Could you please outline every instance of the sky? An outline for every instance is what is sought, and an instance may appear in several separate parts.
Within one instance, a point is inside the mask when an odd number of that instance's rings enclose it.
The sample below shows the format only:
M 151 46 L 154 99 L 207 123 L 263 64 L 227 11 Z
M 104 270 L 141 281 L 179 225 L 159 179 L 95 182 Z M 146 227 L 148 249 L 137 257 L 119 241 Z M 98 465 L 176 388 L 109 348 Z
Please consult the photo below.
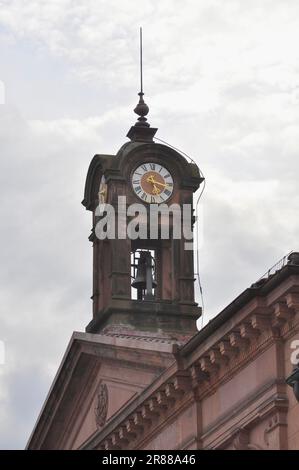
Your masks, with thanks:
M 92 249 L 88 238 L 91 227 L 91 217 L 81 204 L 88 165 L 95 153 L 115 154 L 126 139 L 127 132 L 136 119 L 133 113 L 139 89 L 138 54 L 139 26 L 143 27 L 145 100 L 150 108 L 148 119 L 152 126 L 159 128 L 157 136 L 184 151 L 196 161 L 206 178 L 206 188 L 200 203 L 200 269 L 204 300 L 204 324 L 208 321 L 290 250 L 299 250 L 298 184 L 299 114 L 299 2 L 295 0 L 183 0 L 140 1 L 130 0 L 0 0 L 0 244 L 0 349 L 5 345 L 5 363 L 0 365 L 0 449 L 24 448 L 73 330 L 82 331 L 91 318 L 91 299 Z

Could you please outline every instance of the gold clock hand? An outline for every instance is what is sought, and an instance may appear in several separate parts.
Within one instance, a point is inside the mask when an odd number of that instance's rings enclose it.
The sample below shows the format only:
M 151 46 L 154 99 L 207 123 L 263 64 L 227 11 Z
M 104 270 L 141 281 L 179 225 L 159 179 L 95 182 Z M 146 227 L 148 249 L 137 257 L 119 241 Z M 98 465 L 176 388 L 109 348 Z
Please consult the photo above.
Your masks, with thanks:
M 167 184 L 158 182 L 154 180 L 154 184 L 157 184 L 161 186 L 168 187 L 170 186 Z
M 160 193 L 162 191 L 155 185 L 156 181 L 155 183 L 154 179 L 152 175 L 148 177 L 146 181 L 152 183 L 153 185 L 152 194 L 156 194 L 156 195 Z
M 153 176 L 152 175 L 148 177 L 146 181 L 151 183 L 155 182 L 153 180 Z
M 159 188 L 158 189 L 154 183 L 152 193 L 157 195 L 158 194 L 161 192 Z
M 152 184 L 159 185 L 165 187 L 169 187 L 169 185 L 164 183 L 156 182 L 158 181 L 154 180 L 154 176 L 153 178 L 152 176 L 148 178 L 147 181 L 147 182 L 151 182 Z

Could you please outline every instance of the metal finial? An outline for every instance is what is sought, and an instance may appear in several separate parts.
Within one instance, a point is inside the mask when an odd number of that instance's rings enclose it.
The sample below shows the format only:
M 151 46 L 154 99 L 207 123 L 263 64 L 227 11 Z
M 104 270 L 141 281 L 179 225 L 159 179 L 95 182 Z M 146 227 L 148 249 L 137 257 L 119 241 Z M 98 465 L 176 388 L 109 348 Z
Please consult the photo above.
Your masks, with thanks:
M 143 93 L 143 53 L 142 36 L 142 27 L 140 27 L 140 92 Z
M 142 27 L 140 27 L 140 91 L 138 94 L 140 98 L 138 103 L 134 110 L 134 111 L 139 117 L 136 123 L 135 122 L 135 126 L 139 126 L 148 127 L 150 126 L 145 116 L 149 113 L 149 108 L 143 99 L 144 94 L 143 91 L 143 54 L 142 33 Z

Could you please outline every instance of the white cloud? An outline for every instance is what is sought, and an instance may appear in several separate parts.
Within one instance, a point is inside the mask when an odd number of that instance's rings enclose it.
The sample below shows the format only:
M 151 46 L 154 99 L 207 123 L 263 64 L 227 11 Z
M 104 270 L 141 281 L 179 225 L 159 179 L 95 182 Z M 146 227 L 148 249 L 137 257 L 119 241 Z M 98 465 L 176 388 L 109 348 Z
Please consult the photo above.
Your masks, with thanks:
M 6 364 L 0 367 L 0 447 L 22 447 L 25 443 L 68 340 L 74 329 L 83 329 L 90 319 L 91 265 L 91 248 L 87 238 L 90 228 L 90 218 L 80 205 L 83 195 L 84 180 L 90 160 L 95 153 L 115 153 L 125 140 L 125 134 L 135 119 L 132 110 L 136 103 L 138 87 L 138 27 L 144 26 L 144 63 L 146 100 L 150 107 L 149 122 L 159 128 L 158 136 L 181 148 L 195 158 L 208 178 L 203 201 L 203 240 L 200 255 L 207 321 L 290 249 L 297 249 L 298 217 L 298 196 L 297 192 L 299 116 L 298 22 L 299 2 L 220 0 L 207 1 L 189 0 L 140 1 L 76 0 L 44 1 L 0 0 L 1 54 L 1 79 L 6 86 L 6 105 L 0 105 L 0 136 L 1 238 L 0 283 L 1 288 L 0 337 L 6 344 Z M 25 400 L 28 404 L 25 412 L 20 409 Z
M 4 84 L 0 79 L 0 105 L 5 103 L 5 88 Z

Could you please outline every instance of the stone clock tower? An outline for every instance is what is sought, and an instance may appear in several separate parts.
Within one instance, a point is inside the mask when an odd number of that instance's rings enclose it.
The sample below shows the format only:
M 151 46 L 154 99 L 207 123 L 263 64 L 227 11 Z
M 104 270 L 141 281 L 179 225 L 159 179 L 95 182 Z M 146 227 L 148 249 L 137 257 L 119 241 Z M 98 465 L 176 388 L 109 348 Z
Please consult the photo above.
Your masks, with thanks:
M 140 117 L 127 134 L 128 140 L 115 155 L 95 155 L 90 164 L 86 180 L 83 204 L 92 214 L 92 230 L 89 238 L 93 251 L 93 288 L 92 293 L 93 315 L 84 332 L 74 332 L 54 381 L 28 443 L 27 449 L 80 449 L 89 444 L 89 440 L 109 432 L 109 427 L 129 408 L 134 408 L 142 393 L 152 387 L 164 371 L 170 371 L 166 393 L 162 391 L 151 403 L 140 408 L 115 437 L 103 448 L 120 448 L 121 443 L 128 445 L 131 438 L 148 434 L 143 421 L 150 425 L 156 415 L 156 405 L 172 410 L 175 397 L 179 397 L 188 382 L 184 369 L 177 378 L 174 372 L 181 363 L 178 350 L 197 334 L 196 321 L 202 312 L 194 297 L 194 267 L 192 233 L 194 220 L 193 207 L 193 195 L 203 180 L 196 163 L 189 163 L 178 151 L 154 141 L 157 129 L 150 127 L 146 117 L 149 110 L 140 91 L 135 113 Z M 168 448 L 166 441 L 160 447 Z
M 143 93 L 139 92 L 139 102 L 134 111 L 139 117 L 135 125 L 131 127 L 127 135 L 130 140 L 122 146 L 116 155 L 95 155 L 91 163 L 87 174 L 83 204 L 92 214 L 92 232 L 89 238 L 93 245 L 93 319 L 86 328 L 86 332 L 97 333 L 101 332 L 153 333 L 174 338 L 187 337 L 196 333 L 196 321 L 202 312 L 194 301 L 194 267 L 193 250 L 186 249 L 186 240 L 184 236 L 184 224 L 183 209 L 189 208 L 192 215 L 193 194 L 199 187 L 203 179 L 196 164 L 190 163 L 179 153 L 168 146 L 157 143 L 153 140 L 158 129 L 150 127 L 146 117 L 149 110 L 143 99 Z M 99 204 L 110 206 L 115 214 L 115 224 L 118 228 L 113 238 L 99 239 L 97 235 L 97 224 L 101 218 L 98 215 Z M 145 237 L 131 237 L 127 230 L 119 229 L 121 217 L 123 226 L 127 227 L 135 211 L 141 205 L 144 210 L 143 219 L 139 217 L 139 226 L 144 225 Z M 159 225 L 152 230 L 147 227 L 153 218 L 151 211 L 154 207 L 161 212 L 162 207 L 169 209 L 169 226 L 168 235 L 163 234 L 164 217 L 160 215 L 157 220 Z M 119 207 L 120 199 L 124 205 L 121 213 Z M 179 216 L 175 217 L 174 212 L 179 212 Z M 181 232 L 181 236 L 176 236 L 175 233 Z
M 195 323 L 201 312 L 194 299 L 193 251 L 190 246 L 190 233 L 186 236 L 185 208 L 189 209 L 192 229 L 192 195 L 203 182 L 198 167 L 168 146 L 153 141 L 157 129 L 149 127 L 146 117 L 148 110 L 142 91 L 135 111 L 140 118 L 127 134 L 129 141 L 123 145 L 116 155 L 96 155 L 91 162 L 87 176 L 83 204 L 92 214 L 92 231 L 90 237 L 93 248 L 93 317 L 85 332 L 73 332 L 62 361 L 28 442 L 27 449 L 74 449 L 115 451 L 143 449 L 147 451 L 214 449 L 228 450 L 299 449 L 298 401 L 297 386 L 299 382 L 298 369 L 293 370 L 297 344 L 299 332 L 299 253 L 293 252 L 278 262 L 260 279 L 245 290 L 197 333 Z

